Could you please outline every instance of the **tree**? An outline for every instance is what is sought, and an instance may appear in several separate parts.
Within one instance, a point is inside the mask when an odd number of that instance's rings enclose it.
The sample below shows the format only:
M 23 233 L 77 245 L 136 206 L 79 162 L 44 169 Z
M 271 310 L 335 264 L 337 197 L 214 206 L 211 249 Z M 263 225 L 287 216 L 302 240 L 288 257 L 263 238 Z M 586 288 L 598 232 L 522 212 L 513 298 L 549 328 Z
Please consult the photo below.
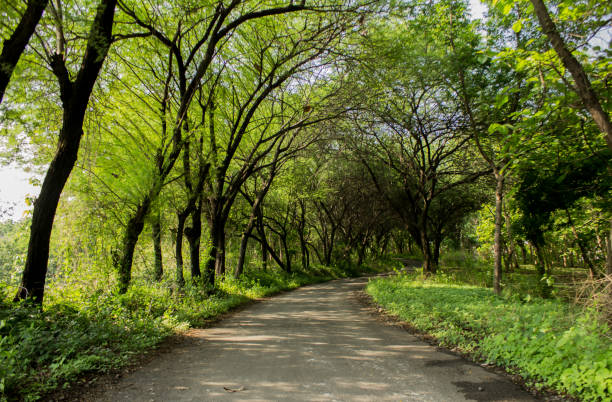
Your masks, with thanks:
M 44 178 L 39 196 L 34 205 L 27 256 L 21 285 L 14 299 L 28 299 L 42 305 L 49 252 L 49 242 L 55 214 L 61 193 L 77 159 L 79 146 L 83 133 L 83 122 L 90 96 L 112 42 L 112 32 L 115 13 L 116 0 L 101 0 L 97 7 L 95 16 L 92 22 L 81 64 L 75 79 L 71 79 L 66 64 L 64 38 L 60 35 L 56 53 L 48 55 L 48 62 L 58 80 L 63 111 L 63 120 L 56 152 Z
M 591 83 L 582 65 L 570 51 L 565 42 L 559 33 L 549 13 L 543 0 L 531 0 L 535 13 L 544 33 L 546 34 L 564 66 L 568 69 L 574 79 L 575 85 L 574 89 L 579 96 L 585 108 L 588 110 L 596 124 L 605 135 L 606 141 L 609 149 L 612 150 L 612 124 L 608 113 L 602 107 L 599 97 L 592 87 Z

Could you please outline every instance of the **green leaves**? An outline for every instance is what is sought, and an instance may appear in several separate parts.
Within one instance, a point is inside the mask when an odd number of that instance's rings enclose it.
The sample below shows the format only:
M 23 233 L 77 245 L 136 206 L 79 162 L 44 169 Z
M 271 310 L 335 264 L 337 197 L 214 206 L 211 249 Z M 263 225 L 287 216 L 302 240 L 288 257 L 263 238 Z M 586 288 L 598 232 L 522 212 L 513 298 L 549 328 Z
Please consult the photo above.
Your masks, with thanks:
M 366 289 L 376 302 L 392 313 L 409 322 L 418 329 L 434 336 L 443 345 L 473 353 L 488 362 L 504 366 L 516 371 L 538 388 L 549 387 L 575 396 L 587 401 L 606 400 L 612 397 L 612 348 L 607 337 L 608 327 L 600 321 L 598 316 L 589 311 L 578 310 L 558 301 L 547 301 L 537 298 L 526 304 L 516 299 L 504 299 L 494 296 L 490 290 L 471 286 L 446 284 L 441 281 L 421 281 L 405 275 L 371 281 Z

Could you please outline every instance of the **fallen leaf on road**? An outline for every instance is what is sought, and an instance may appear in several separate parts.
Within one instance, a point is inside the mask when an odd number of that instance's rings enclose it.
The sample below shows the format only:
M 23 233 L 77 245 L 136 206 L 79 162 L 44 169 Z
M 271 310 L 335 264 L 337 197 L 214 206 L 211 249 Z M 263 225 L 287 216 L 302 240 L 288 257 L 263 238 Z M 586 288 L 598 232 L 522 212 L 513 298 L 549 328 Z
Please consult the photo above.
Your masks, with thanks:
M 246 390 L 247 389 L 243 386 L 239 387 L 241 388 L 234 389 L 226 387 L 223 387 L 225 391 L 232 393 L 234 392 L 238 392 Z

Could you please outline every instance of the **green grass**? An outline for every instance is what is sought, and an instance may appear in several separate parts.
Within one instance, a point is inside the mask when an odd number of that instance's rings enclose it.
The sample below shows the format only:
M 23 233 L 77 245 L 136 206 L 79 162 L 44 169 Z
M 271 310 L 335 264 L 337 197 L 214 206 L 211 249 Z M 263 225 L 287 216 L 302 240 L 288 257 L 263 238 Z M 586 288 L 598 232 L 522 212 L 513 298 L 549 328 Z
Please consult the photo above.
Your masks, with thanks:
M 240 279 L 227 278 L 220 282 L 212 295 L 200 286 L 189 284 L 179 293 L 173 290 L 169 283 L 135 284 L 124 296 L 101 291 L 88 292 L 85 288 L 71 290 L 63 300 L 57 297 L 41 311 L 22 304 L 0 301 L 0 400 L 35 400 L 54 390 L 68 386 L 89 373 L 104 373 L 127 365 L 135 356 L 153 348 L 170 335 L 194 327 L 200 326 L 226 312 L 249 301 L 301 286 L 359 273 L 365 271 L 355 269 L 347 271 L 335 268 L 315 267 L 309 272 L 296 272 L 290 275 L 279 271 L 249 271 Z
M 528 295 L 522 298 L 516 295 L 504 297 L 495 296 L 490 289 L 463 284 L 454 284 L 448 276 L 427 280 L 420 279 L 414 274 L 371 280 L 366 289 L 375 301 L 391 313 L 408 322 L 420 331 L 433 335 L 443 346 L 457 347 L 479 359 L 507 368 L 510 372 L 519 374 L 537 388 L 549 388 L 587 400 L 610 400 L 612 396 L 612 345 L 609 327 L 595 314 L 559 300 L 546 300 Z

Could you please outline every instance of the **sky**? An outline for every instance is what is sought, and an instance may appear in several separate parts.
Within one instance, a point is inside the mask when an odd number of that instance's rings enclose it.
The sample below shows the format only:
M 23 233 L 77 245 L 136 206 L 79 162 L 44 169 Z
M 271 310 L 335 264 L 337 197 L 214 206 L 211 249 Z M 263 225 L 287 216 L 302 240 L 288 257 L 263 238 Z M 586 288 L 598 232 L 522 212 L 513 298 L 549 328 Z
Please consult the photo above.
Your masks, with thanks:
M 40 191 L 40 187 L 30 184 L 30 179 L 34 178 L 42 182 L 42 177 L 34 174 L 25 172 L 22 168 L 14 164 L 6 166 L 0 166 L 0 221 L 11 219 L 18 220 L 24 217 L 27 211 L 32 208 L 25 203 L 26 197 L 37 197 Z M 482 18 L 486 6 L 478 0 L 470 0 L 473 18 Z

